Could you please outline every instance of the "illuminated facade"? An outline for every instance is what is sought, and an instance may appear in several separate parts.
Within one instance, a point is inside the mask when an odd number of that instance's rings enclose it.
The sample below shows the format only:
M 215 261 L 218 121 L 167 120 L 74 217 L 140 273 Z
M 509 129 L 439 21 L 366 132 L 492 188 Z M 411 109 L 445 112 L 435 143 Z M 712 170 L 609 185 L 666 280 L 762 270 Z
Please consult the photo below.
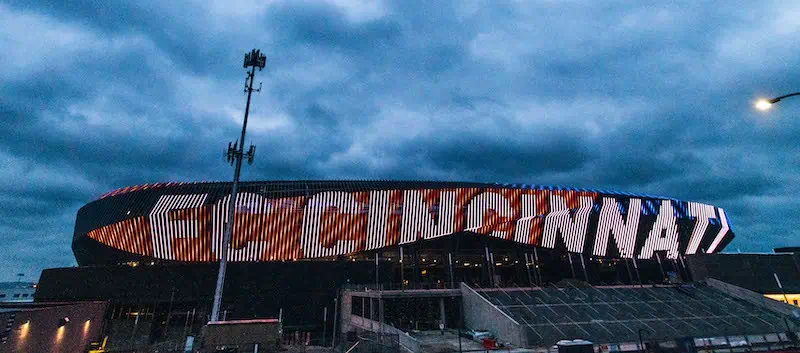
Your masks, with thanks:
M 800 307 L 800 294 L 796 294 L 765 294 L 764 296 L 768 298 L 786 303 L 792 305 Z
M 661 254 L 660 259 L 677 259 L 681 254 L 716 253 L 732 240 L 733 233 L 724 210 L 710 205 L 659 197 L 596 190 L 524 185 L 446 182 L 350 181 L 269 181 L 242 183 L 237 202 L 229 260 L 239 262 L 257 262 L 331 258 L 356 255 L 368 251 L 382 251 L 456 234 L 473 234 L 537 249 L 555 249 L 574 254 L 613 259 L 650 259 Z M 113 191 L 86 205 L 78 213 L 72 246 L 79 263 L 118 263 L 121 259 L 133 261 L 213 262 L 219 259 L 231 183 L 164 183 L 129 187 Z

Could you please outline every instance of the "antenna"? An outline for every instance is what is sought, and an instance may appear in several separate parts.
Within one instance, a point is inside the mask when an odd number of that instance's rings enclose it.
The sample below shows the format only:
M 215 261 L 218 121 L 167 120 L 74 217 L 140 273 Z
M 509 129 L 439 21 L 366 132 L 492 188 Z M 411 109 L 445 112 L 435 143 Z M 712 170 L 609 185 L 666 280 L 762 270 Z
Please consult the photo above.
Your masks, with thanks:
M 246 73 L 244 92 L 247 94 L 247 99 L 241 135 L 240 139 L 228 144 L 228 148 L 225 153 L 226 161 L 231 165 L 235 165 L 233 182 L 230 197 L 228 208 L 227 219 L 225 225 L 222 250 L 220 258 L 219 269 L 211 317 L 211 322 L 218 322 L 227 264 L 228 250 L 230 245 L 236 198 L 242 162 L 244 157 L 246 157 L 249 165 L 253 163 L 255 152 L 255 146 L 250 145 L 248 152 L 245 155 L 244 150 L 246 129 L 249 113 L 251 98 L 253 92 L 260 92 L 261 88 L 261 82 L 257 89 L 253 89 L 253 84 L 256 68 L 260 71 L 265 67 L 266 61 L 265 55 L 261 54 L 260 50 L 254 49 L 250 52 L 245 54 L 243 65 L 244 69 L 253 68 Z

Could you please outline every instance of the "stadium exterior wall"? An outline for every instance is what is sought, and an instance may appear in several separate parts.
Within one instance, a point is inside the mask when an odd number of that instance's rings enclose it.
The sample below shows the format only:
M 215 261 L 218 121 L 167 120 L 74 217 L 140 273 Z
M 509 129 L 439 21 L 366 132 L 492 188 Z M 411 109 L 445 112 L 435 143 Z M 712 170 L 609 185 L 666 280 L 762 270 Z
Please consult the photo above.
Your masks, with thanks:
M 441 182 L 359 181 L 268 181 L 243 183 L 237 199 L 232 244 L 228 250 L 231 261 L 259 262 L 333 257 L 417 242 L 463 232 L 479 234 L 529 246 L 560 249 L 599 257 L 651 259 L 657 252 L 674 259 L 681 254 L 716 253 L 732 240 L 733 233 L 724 210 L 710 205 L 667 198 L 597 190 L 525 185 Z M 148 260 L 191 262 L 211 262 L 219 259 L 231 183 L 165 183 L 144 185 L 115 190 L 84 206 L 78 212 L 72 249 L 80 264 L 116 263 L 127 260 Z

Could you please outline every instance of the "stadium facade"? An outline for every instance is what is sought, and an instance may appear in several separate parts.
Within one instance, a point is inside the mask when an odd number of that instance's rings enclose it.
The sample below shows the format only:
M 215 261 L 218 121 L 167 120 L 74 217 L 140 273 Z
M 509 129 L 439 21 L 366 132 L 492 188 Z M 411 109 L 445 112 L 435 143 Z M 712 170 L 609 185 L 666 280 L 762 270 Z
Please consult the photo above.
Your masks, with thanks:
M 439 182 L 357 181 L 297 181 L 293 182 L 244 182 L 237 198 L 231 248 L 227 250 L 231 261 L 257 262 L 317 259 L 357 255 L 366 251 L 389 249 L 460 233 L 480 235 L 531 247 L 562 250 L 594 257 L 650 259 L 678 259 L 680 254 L 718 253 L 734 236 L 724 210 L 710 205 L 667 198 L 605 191 L 528 185 Z M 148 261 L 207 262 L 219 259 L 231 183 L 169 183 L 142 185 L 115 190 L 81 208 L 77 217 L 73 246 L 79 264 L 114 263 L 121 258 Z
M 405 331 L 468 328 L 494 321 L 499 335 L 520 346 L 543 346 L 558 337 L 573 335 L 564 328 L 575 323 L 520 315 L 518 305 L 531 305 L 524 312 L 553 311 L 549 304 L 506 303 L 511 288 L 524 299 L 552 295 L 553 285 L 584 283 L 595 286 L 614 285 L 611 294 L 633 285 L 644 293 L 663 291 L 662 301 L 673 292 L 641 286 L 675 285 L 693 281 L 685 256 L 714 256 L 734 238 L 725 210 L 716 206 L 649 195 L 536 185 L 413 181 L 266 181 L 241 183 L 237 199 L 222 308 L 224 319 L 280 318 L 285 335 L 313 336 L 312 342 L 331 344 L 349 330 L 373 329 Z M 111 347 L 130 350 L 155 345 L 177 345 L 188 337 L 199 333 L 209 317 L 231 183 L 219 182 L 145 184 L 114 190 L 78 210 L 72 246 L 79 267 L 43 270 L 36 294 L 37 302 L 73 302 L 102 301 L 109 304 L 103 325 Z M 626 326 L 626 318 L 616 317 L 622 333 L 608 336 L 614 324 L 599 329 L 610 339 L 630 340 L 638 327 Z M 635 306 L 634 301 L 650 301 L 631 289 L 631 297 L 608 297 Z M 580 289 L 577 296 L 562 299 L 586 306 Z M 589 325 L 574 335 L 592 338 Z M 773 333 L 784 329 L 774 325 L 775 319 L 764 327 Z M 683 325 L 665 318 L 668 328 Z M 662 337 L 684 333 L 665 331 Z M 665 312 L 646 313 L 642 316 L 661 315 Z

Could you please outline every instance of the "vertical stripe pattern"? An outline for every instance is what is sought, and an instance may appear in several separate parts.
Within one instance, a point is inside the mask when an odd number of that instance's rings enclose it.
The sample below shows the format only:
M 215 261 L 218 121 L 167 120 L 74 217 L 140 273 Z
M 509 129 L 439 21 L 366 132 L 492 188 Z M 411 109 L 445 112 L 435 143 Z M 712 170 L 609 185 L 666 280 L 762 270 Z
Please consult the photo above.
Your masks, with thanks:
M 245 184 L 236 199 L 230 248 L 226 249 L 230 261 L 274 261 L 339 256 L 427 240 L 461 232 L 467 232 L 545 248 L 564 247 L 568 252 L 587 253 L 597 256 L 649 259 L 657 252 L 664 252 L 667 258 L 676 259 L 680 248 L 688 255 L 699 251 L 716 252 L 733 237 L 729 221 L 723 209 L 704 204 L 645 196 L 553 187 L 455 183 L 444 183 L 439 187 L 424 187 L 427 182 L 413 182 L 424 186 L 412 188 L 389 188 L 381 186 L 407 182 L 371 182 L 370 186 L 357 187 L 351 182 L 254 182 Z M 223 235 L 227 218 L 229 183 L 157 183 L 123 188 L 104 194 L 102 198 L 84 207 L 91 209 L 98 225 L 93 227 L 85 221 L 83 214 L 90 211 L 80 209 L 75 234 L 129 253 L 165 260 L 194 262 L 217 261 L 222 253 Z

